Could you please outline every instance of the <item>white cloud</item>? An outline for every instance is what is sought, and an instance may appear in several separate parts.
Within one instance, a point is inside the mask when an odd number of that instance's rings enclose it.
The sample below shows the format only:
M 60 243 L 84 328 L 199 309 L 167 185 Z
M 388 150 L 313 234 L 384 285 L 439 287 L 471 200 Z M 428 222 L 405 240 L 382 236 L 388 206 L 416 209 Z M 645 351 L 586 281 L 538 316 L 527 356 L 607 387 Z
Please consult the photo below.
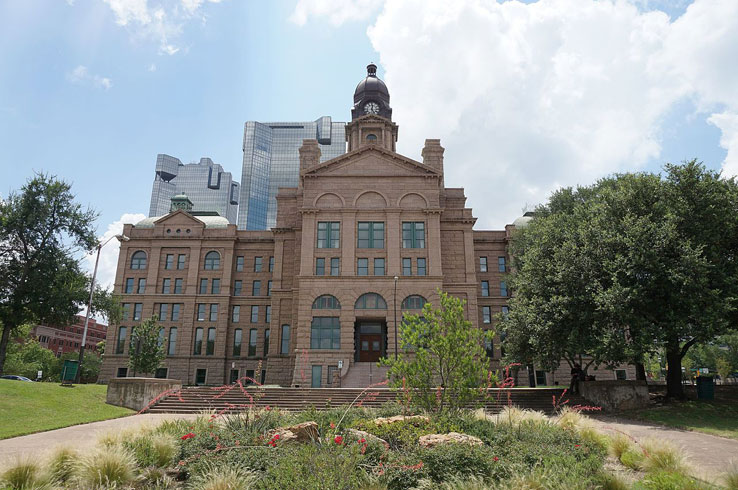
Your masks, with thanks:
M 625 0 L 542 0 L 527 5 L 516 1 L 497 2 L 486 0 L 409 0 L 401 2 L 387 1 L 367 32 L 374 49 L 378 52 L 392 98 L 394 120 L 402 127 L 398 151 L 418 159 L 424 138 L 441 138 L 446 150 L 446 185 L 465 186 L 469 204 L 480 218 L 478 228 L 499 227 L 514 220 L 524 205 L 540 203 L 558 186 L 590 183 L 598 177 L 614 172 L 638 169 L 661 156 L 661 137 L 669 111 L 686 98 L 693 100 L 700 114 L 722 130 L 721 146 L 729 149 L 723 172 L 737 174 L 738 148 L 738 90 L 738 63 L 732 63 L 738 43 L 738 2 L 731 0 L 697 0 L 676 20 L 657 10 L 645 10 Z M 321 14 L 337 25 L 342 20 L 327 9 L 328 2 L 301 0 L 290 18 L 299 24 Z M 359 2 L 350 2 L 345 9 L 359 9 Z
M 67 74 L 67 80 L 75 84 L 91 86 L 105 90 L 109 90 L 112 86 L 112 79 L 108 77 L 102 77 L 104 76 L 90 74 L 86 66 L 80 65 Z
M 337 26 L 347 21 L 365 20 L 375 13 L 377 8 L 382 4 L 374 0 L 299 0 L 289 20 L 298 25 L 304 25 L 307 21 L 309 17 L 327 17 L 330 23 Z
M 203 3 L 218 3 L 222 0 L 103 0 L 112 9 L 117 24 L 127 28 L 136 38 L 153 39 L 158 43 L 158 49 L 160 54 L 172 55 L 180 51 L 179 39 L 182 35 L 185 25 L 194 18 L 206 19 L 201 9 Z
M 101 249 L 96 280 L 96 284 L 106 289 L 112 289 L 114 284 L 117 267 L 120 244 L 117 239 L 113 239 Z M 135 214 L 127 213 L 122 215 L 120 219 L 109 224 L 106 231 L 99 239 L 101 243 L 123 232 L 123 225 L 127 223 L 136 223 L 146 217 L 144 214 Z M 96 252 L 85 256 L 85 262 L 90 273 L 93 271 L 96 257 Z

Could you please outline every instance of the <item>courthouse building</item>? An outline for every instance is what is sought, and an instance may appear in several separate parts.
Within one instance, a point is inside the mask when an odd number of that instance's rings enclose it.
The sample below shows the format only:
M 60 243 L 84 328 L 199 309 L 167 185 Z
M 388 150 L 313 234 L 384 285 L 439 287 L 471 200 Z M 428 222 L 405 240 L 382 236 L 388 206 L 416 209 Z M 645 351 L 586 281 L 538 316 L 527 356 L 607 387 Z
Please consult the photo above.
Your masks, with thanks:
M 124 226 L 124 234 L 131 238 L 121 246 L 114 290 L 124 297 L 124 320 L 109 330 L 101 379 L 126 375 L 131 331 L 140 320 L 158 314 L 167 357 L 156 376 L 180 379 L 186 384 L 223 384 L 247 375 L 267 384 L 332 387 L 335 379 L 350 380 L 353 373 L 371 370 L 381 356 L 393 356 L 395 323 L 406 312 L 418 313 L 426 301 L 438 306 L 437 289 L 465 299 L 467 316 L 474 328 L 492 328 L 497 315 L 505 311 L 509 292 L 504 278 L 510 262 L 506 251 L 512 225 L 503 230 L 475 231 L 473 211 L 466 207 L 464 189 L 444 186 L 444 150 L 438 139 L 427 139 L 419 162 L 396 153 L 398 126 L 393 122 L 388 89 L 376 75 L 376 66 L 369 64 L 367 77 L 356 87 L 351 121 L 345 127 L 347 153 L 323 162 L 317 139 L 305 139 L 299 151 L 299 181 L 296 187 L 278 189 L 276 226 L 268 231 L 242 231 L 222 217 L 191 214 L 187 198 L 174 198 L 171 213 Z M 498 340 L 487 348 L 494 367 L 501 357 Z M 519 378 L 524 385 L 537 379 L 524 375 Z

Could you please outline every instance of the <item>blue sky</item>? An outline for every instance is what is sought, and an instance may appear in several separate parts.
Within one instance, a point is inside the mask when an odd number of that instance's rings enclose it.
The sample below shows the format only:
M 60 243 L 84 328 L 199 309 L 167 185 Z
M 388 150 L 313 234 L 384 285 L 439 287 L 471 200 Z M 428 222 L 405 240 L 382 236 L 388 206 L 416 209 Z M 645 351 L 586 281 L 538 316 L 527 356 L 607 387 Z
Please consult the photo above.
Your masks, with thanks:
M 36 171 L 48 172 L 73 183 L 79 201 L 99 211 L 98 232 L 112 233 L 135 213 L 147 213 L 156 154 L 167 153 L 189 163 L 207 155 L 240 179 L 243 123 L 248 120 L 313 120 L 325 114 L 342 121 L 348 119 L 354 86 L 364 76 L 366 63 L 375 61 L 391 92 L 395 120 L 400 126 L 399 152 L 418 159 L 424 138 L 440 138 L 446 149 L 446 186 L 465 187 L 480 228 L 500 228 L 561 185 L 587 184 L 611 172 L 658 170 L 664 162 L 699 157 L 711 168 L 738 174 L 738 64 L 728 61 L 738 45 L 738 3 L 733 0 L 541 0 L 537 2 L 478 0 L 409 0 L 384 2 L 371 0 L 291 0 L 262 2 L 231 0 L 0 0 L 0 197 L 19 187 Z M 112 255 L 103 263 L 109 282 L 116 258 Z

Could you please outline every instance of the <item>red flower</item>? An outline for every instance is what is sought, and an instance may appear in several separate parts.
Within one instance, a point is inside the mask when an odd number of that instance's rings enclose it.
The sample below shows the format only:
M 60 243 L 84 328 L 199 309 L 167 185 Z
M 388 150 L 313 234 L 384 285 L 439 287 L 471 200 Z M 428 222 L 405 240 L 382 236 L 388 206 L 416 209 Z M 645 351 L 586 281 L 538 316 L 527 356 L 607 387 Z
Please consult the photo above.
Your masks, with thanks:
M 498 460 L 499 462 L 499 457 L 495 456 L 493 457 L 493 461 L 497 462 Z
M 334 422 L 330 422 L 330 428 L 333 429 L 337 426 L 335 424 Z
M 186 434 L 181 437 L 181 440 L 185 440 L 190 439 L 195 437 L 195 434 L 191 432 L 187 434 Z
M 334 439 L 334 443 L 340 445 L 343 443 L 343 437 L 339 435 L 336 435 Z
M 575 447 L 580 447 L 580 445 L 578 444 L 576 444 Z
M 366 442 L 367 441 L 363 438 L 361 439 L 359 439 L 358 442 L 359 443 L 361 444 Z
M 280 438 L 280 434 L 275 434 L 273 437 L 274 440 L 279 440 Z
M 271 408 L 268 404 L 265 408 L 266 411 L 270 411 L 271 409 Z

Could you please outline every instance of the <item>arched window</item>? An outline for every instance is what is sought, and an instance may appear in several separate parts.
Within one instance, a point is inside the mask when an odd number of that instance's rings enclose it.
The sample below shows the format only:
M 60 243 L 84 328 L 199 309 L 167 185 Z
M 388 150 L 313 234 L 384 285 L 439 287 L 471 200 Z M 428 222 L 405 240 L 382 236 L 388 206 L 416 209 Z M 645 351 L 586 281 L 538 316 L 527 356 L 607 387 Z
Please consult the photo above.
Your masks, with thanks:
M 330 295 L 322 295 L 313 302 L 312 309 L 341 309 L 340 302 L 334 296 Z
M 142 269 L 146 269 L 147 263 L 147 254 L 143 251 L 137 251 L 132 255 L 131 262 L 131 269 L 136 270 Z
M 419 295 L 410 295 L 403 300 L 401 306 L 402 310 L 407 309 L 412 310 L 416 309 L 418 310 L 422 309 L 427 302 L 425 298 Z
M 380 309 L 387 310 L 387 304 L 385 300 L 379 294 L 375 293 L 366 293 L 358 298 L 355 304 L 355 309 Z
M 207 270 L 218 270 L 220 266 L 220 254 L 216 251 L 212 251 L 205 254 L 204 269 Z
M 377 136 L 374 134 L 368 134 L 366 138 L 367 142 L 372 143 L 376 143 L 377 139 Z

